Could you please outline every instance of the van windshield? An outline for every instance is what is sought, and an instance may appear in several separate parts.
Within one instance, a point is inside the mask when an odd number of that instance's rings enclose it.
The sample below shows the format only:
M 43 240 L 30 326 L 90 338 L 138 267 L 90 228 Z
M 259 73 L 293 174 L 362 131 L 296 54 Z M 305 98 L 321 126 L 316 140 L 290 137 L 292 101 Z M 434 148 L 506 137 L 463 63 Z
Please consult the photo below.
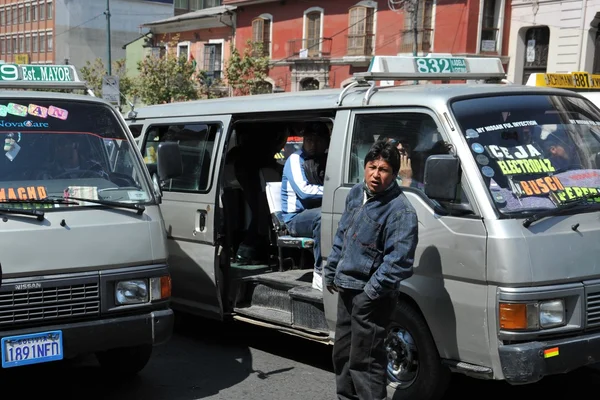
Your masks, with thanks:
M 575 96 L 565 95 L 522 94 L 457 100 L 450 105 L 498 210 L 503 213 L 511 214 L 555 208 L 561 205 L 587 197 L 589 202 L 600 203 L 600 112 L 587 100 Z
M 112 108 L 101 104 L 63 100 L 29 100 L 23 99 L 7 100 L 0 100 L 0 140 L 3 145 L 3 154 L 0 158 L 0 201 L 3 207 L 28 208 L 53 208 L 77 205 L 95 205 L 90 202 L 50 202 L 49 200 L 73 197 L 112 202 L 143 204 L 149 202 L 152 198 L 142 170 L 142 165 L 126 135 L 124 129 Z

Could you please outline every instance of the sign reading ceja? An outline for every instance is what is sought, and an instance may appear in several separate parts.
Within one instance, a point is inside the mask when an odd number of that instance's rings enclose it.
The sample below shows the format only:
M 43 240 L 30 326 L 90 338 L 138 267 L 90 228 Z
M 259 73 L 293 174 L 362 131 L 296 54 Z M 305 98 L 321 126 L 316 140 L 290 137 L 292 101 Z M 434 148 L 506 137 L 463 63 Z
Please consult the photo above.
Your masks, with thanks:
M 545 173 L 554 172 L 555 170 L 550 160 L 543 157 L 542 153 L 532 144 L 510 147 L 505 147 L 494 145 L 490 145 L 486 146 L 489 155 L 497 160 L 498 165 L 504 175 L 514 175 L 538 173 Z
M 73 65 L 29 65 L 7 64 L 0 64 L 0 81 L 28 81 L 51 82 L 75 82 L 79 80 Z

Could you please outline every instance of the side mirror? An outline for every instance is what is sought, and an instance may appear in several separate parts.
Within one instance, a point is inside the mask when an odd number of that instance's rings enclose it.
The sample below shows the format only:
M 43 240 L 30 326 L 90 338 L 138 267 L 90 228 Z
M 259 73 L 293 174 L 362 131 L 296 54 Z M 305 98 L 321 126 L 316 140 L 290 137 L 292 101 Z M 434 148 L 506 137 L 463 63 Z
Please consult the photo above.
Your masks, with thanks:
M 161 181 L 164 181 L 182 175 L 183 171 L 183 167 L 179 144 L 174 142 L 163 142 L 158 145 L 157 158 L 157 164 L 158 176 Z
M 424 191 L 427 196 L 433 199 L 451 201 L 456 198 L 457 190 L 459 184 L 460 176 L 459 168 L 460 166 L 459 159 L 453 155 L 433 155 L 427 158 L 425 165 L 424 182 Z

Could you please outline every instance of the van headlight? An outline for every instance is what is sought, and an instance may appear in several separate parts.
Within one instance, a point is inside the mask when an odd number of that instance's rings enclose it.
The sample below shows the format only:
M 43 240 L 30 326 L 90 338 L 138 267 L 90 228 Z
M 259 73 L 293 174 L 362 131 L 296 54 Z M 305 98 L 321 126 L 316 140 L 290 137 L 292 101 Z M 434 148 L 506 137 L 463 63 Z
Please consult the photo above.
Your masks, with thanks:
M 146 303 L 149 301 L 148 281 L 143 279 L 137 280 L 129 280 L 116 282 L 115 291 L 115 299 L 117 305 L 126 305 Z
M 566 324 L 566 315 L 565 311 L 564 300 L 560 299 L 546 301 L 515 303 L 501 302 L 499 305 L 499 321 L 500 329 L 505 330 L 535 330 L 552 328 L 562 326 Z

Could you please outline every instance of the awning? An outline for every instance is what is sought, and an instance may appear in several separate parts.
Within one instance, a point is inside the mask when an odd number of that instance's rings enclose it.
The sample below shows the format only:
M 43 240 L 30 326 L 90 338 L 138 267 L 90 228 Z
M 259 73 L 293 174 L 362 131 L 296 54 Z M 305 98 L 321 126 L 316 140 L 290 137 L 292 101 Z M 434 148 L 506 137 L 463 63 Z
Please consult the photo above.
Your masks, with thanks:
M 170 33 L 227 26 L 232 26 L 232 21 L 233 11 L 238 7 L 225 5 L 195 11 L 156 21 L 142 24 L 142 26 L 150 29 L 154 33 Z

